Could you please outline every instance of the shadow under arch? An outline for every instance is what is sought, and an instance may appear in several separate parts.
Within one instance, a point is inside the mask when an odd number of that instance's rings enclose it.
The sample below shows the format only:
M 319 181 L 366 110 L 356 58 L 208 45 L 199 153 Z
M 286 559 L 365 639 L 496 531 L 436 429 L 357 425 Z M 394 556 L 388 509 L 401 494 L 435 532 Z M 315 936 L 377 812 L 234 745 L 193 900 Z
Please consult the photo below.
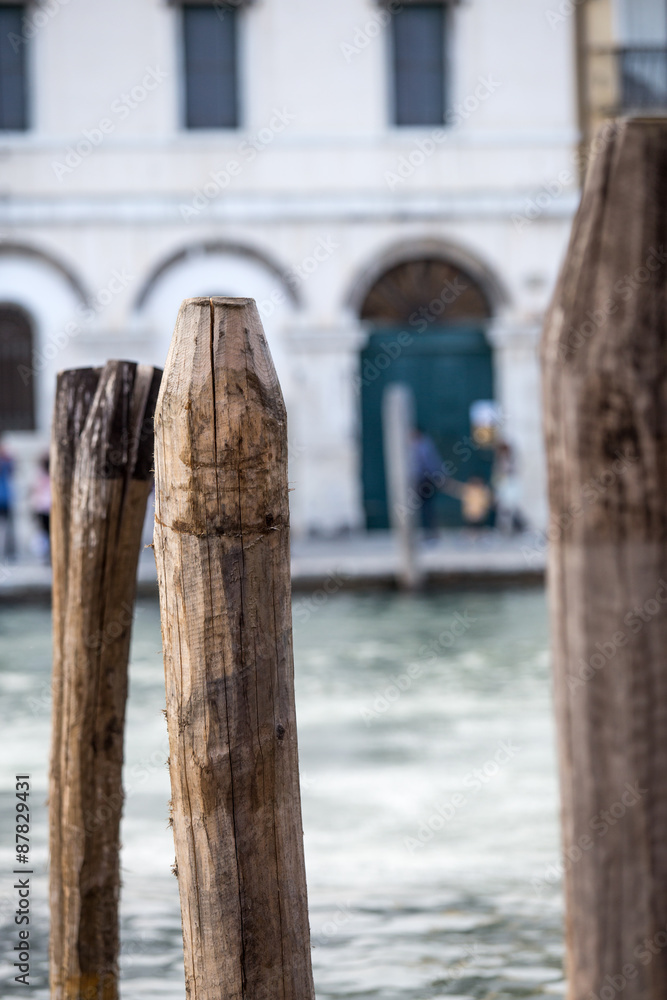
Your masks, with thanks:
M 31 313 L 21 305 L 2 296 L 0 300 L 0 433 L 8 431 L 34 431 L 36 427 L 36 417 L 34 379 L 29 376 L 32 372 L 35 322 Z
M 490 315 L 495 316 L 509 303 L 510 297 L 503 283 L 492 268 L 480 259 L 478 255 L 457 244 L 431 238 L 392 244 L 380 254 L 358 274 L 347 295 L 346 306 L 357 316 L 361 316 L 364 305 L 373 288 L 394 268 L 422 261 L 437 261 L 456 269 L 469 277 L 479 289 L 487 303 Z
M 2 240 L 0 244 L 0 259 L 4 257 L 21 257 L 31 259 L 45 264 L 53 269 L 61 276 L 83 305 L 87 305 L 91 298 L 83 283 L 69 265 L 49 251 L 27 244 Z
M 173 267 L 180 263 L 197 257 L 218 254 L 228 254 L 252 260 L 265 268 L 280 282 L 289 300 L 298 307 L 301 303 L 287 269 L 262 251 L 248 245 L 225 240 L 214 240 L 212 241 L 202 241 L 188 245 L 173 253 L 159 263 L 151 272 L 141 287 L 133 303 L 133 311 L 138 312 L 142 309 L 159 280 Z

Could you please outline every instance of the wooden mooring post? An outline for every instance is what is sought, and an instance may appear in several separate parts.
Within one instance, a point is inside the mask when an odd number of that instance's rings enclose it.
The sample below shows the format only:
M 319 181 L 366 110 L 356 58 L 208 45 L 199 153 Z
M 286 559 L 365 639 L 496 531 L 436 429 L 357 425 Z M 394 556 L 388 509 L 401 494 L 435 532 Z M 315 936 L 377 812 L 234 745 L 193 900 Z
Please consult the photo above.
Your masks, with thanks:
M 399 563 L 397 577 L 399 583 L 404 589 L 413 590 L 422 582 L 417 560 L 416 518 L 419 504 L 415 505 L 411 493 L 411 438 L 416 426 L 414 396 L 410 387 L 403 383 L 390 383 L 384 391 L 382 402 L 383 444 L 387 501 L 389 509 L 389 520 L 397 547 Z
M 178 317 L 156 410 L 156 516 L 155 553 L 159 579 L 167 701 L 174 840 L 181 903 L 187 992 L 198 1000 L 313 1000 L 313 989 L 303 848 L 293 679 L 286 418 L 282 395 L 254 301 L 248 299 L 186 299 Z
M 667 126 L 666 120 L 626 120 L 601 131 L 555 296 L 547 318 L 543 343 L 546 436 L 549 468 L 550 523 L 549 584 L 562 795 L 562 820 L 567 920 L 567 970 L 570 1000 L 663 1000 L 667 994 Z
M 118 995 L 119 826 L 123 799 L 121 777 L 128 660 L 138 558 L 153 461 L 153 415 L 161 375 L 158 369 L 123 361 L 109 361 L 103 369 L 86 369 L 64 372 L 58 378 L 51 450 L 53 505 L 52 536 L 54 645 L 52 690 L 53 714 L 49 804 L 51 869 L 50 876 L 51 937 L 50 942 L 51 996 L 56 1000 L 114 1000 Z

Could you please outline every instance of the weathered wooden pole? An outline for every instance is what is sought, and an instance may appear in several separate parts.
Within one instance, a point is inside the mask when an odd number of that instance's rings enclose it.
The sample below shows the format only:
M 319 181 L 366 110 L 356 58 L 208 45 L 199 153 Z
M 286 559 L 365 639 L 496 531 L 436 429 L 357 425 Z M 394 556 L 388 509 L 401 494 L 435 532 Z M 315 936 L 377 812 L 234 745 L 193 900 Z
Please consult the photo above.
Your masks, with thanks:
M 64 887 L 61 867 L 62 855 L 62 786 L 60 774 L 61 758 L 63 687 L 63 663 L 70 532 L 71 494 L 77 448 L 100 377 L 100 369 L 87 368 L 60 372 L 57 379 L 50 454 L 50 472 L 52 496 L 50 527 L 50 540 L 53 571 L 52 603 L 53 641 L 51 690 L 52 698 L 52 718 L 49 801 L 50 845 L 50 968 L 52 972 L 59 967 L 63 946 L 63 905 Z
M 387 498 L 390 524 L 397 544 L 399 560 L 398 581 L 402 587 L 409 590 L 417 587 L 422 580 L 417 563 L 414 503 L 410 503 L 412 482 L 410 457 L 411 451 L 411 436 L 415 428 L 414 396 L 409 386 L 402 383 L 391 383 L 384 390 L 382 403 L 383 444 Z
M 119 828 L 123 797 L 121 779 L 128 660 L 137 566 L 147 498 L 150 492 L 153 451 L 152 419 L 160 380 L 159 370 L 129 362 L 109 361 L 101 372 L 63 373 L 59 382 L 53 433 L 54 491 L 54 702 L 50 796 L 50 823 L 52 935 L 50 950 L 51 995 L 58 1000 L 114 1000 L 118 995 Z
M 663 119 L 621 122 L 592 164 L 544 334 L 543 355 L 550 508 L 549 583 L 562 794 L 562 817 L 567 921 L 567 970 L 570 1000 L 664 1000 L 667 992 L 667 506 L 667 124 Z
M 155 549 L 160 595 L 166 684 L 174 835 L 183 927 L 186 988 L 198 1000 L 313 1000 L 313 991 L 303 847 L 293 680 L 286 419 L 282 395 L 253 299 L 205 298 L 185 300 L 178 316 L 156 412 L 156 518 Z

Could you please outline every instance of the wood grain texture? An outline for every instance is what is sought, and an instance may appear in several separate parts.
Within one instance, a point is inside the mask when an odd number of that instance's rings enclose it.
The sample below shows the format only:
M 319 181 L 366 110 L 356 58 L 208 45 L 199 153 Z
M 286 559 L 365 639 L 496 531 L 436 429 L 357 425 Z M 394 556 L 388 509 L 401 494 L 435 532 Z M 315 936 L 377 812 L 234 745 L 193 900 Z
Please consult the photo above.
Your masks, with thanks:
M 667 993 L 667 608 L 667 310 L 667 123 L 662 120 L 620 122 L 592 165 L 546 326 L 543 339 L 544 413 L 549 470 L 550 530 L 549 582 L 560 763 L 565 874 L 569 995 L 574 1000 L 621 994 L 625 1000 L 663 1000 Z
M 63 690 L 63 655 L 67 593 L 72 484 L 76 458 L 76 449 L 98 385 L 101 370 L 89 368 L 60 372 L 57 379 L 50 454 L 50 472 L 52 495 L 50 538 L 54 580 L 52 591 L 53 644 L 51 689 L 52 699 L 52 720 L 49 790 L 50 866 L 50 969 L 58 967 L 63 948 L 63 889 L 61 828 L 62 824 L 62 787 L 60 774 L 62 729 L 58 722 L 62 716 Z
M 119 826 L 123 800 L 121 778 L 128 660 L 137 566 L 147 498 L 150 492 L 153 445 L 152 421 L 160 377 L 158 369 L 114 360 L 100 372 L 65 372 L 60 378 L 53 432 L 54 491 L 54 693 L 50 804 L 52 936 L 50 950 L 51 995 L 58 1000 L 114 1000 L 118 995 Z
M 155 551 L 160 592 L 167 703 L 174 835 L 183 927 L 186 986 L 190 1000 L 313 1000 L 313 989 L 304 862 L 293 680 L 286 417 L 284 403 L 254 301 L 247 299 L 187 299 L 180 309 L 156 411 L 156 516 Z

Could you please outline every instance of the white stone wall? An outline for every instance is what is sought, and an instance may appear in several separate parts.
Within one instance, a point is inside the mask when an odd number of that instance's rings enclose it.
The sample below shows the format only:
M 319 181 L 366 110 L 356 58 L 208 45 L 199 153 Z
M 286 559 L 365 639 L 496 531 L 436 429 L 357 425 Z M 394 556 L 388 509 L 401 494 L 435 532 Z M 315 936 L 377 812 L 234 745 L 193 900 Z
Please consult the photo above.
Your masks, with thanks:
M 388 32 L 379 6 L 369 0 L 256 0 L 242 14 L 241 47 L 243 128 L 237 131 L 187 132 L 179 127 L 182 102 L 178 8 L 159 0 L 48 0 L 44 23 L 29 41 L 33 129 L 23 134 L 0 134 L 0 301 L 18 302 L 33 316 L 37 336 L 35 372 L 40 433 L 47 432 L 56 370 L 118 356 L 162 365 L 181 298 L 216 293 L 250 295 L 259 301 L 289 410 L 294 531 L 331 531 L 363 525 L 359 460 L 359 405 L 352 383 L 364 335 L 353 309 L 381 262 L 423 245 L 440 246 L 474 261 L 500 291 L 494 334 L 498 391 L 508 413 L 508 432 L 520 452 L 526 508 L 535 525 L 545 517 L 535 333 L 554 282 L 577 200 L 573 24 L 549 26 L 550 0 L 469 0 L 452 8 L 452 88 L 460 123 L 435 135 L 431 129 L 394 129 L 389 124 Z M 93 303 L 86 311 L 77 288 Z

